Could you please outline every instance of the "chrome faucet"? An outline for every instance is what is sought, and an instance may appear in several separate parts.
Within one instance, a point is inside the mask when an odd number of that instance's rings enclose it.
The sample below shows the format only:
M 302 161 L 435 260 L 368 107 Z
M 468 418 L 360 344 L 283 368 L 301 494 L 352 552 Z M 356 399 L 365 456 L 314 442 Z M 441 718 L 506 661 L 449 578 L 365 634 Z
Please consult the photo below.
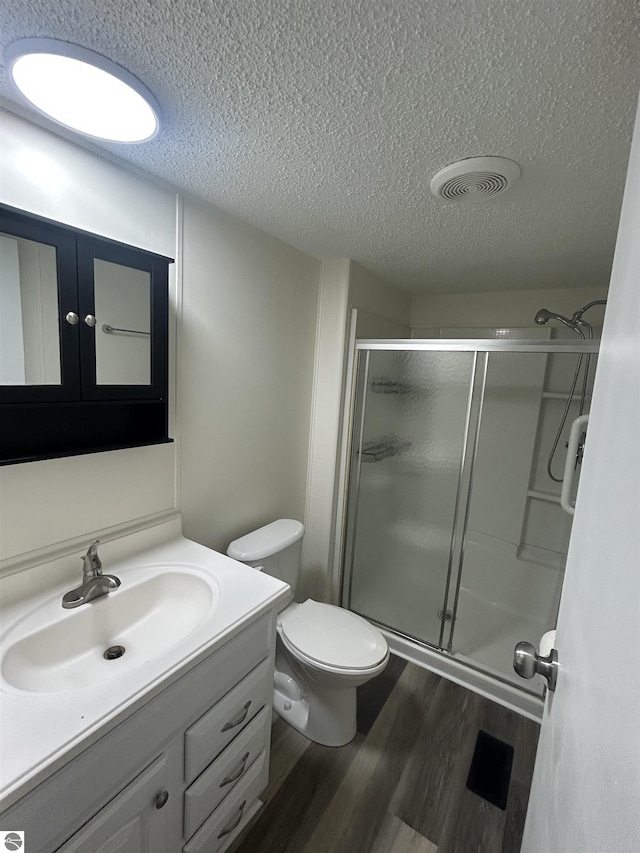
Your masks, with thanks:
M 94 540 L 90 545 L 83 559 L 83 581 L 82 585 L 64 594 L 62 601 L 62 607 L 66 609 L 74 608 L 107 594 L 120 586 L 121 582 L 116 576 L 102 573 L 102 564 L 98 554 L 99 540 Z

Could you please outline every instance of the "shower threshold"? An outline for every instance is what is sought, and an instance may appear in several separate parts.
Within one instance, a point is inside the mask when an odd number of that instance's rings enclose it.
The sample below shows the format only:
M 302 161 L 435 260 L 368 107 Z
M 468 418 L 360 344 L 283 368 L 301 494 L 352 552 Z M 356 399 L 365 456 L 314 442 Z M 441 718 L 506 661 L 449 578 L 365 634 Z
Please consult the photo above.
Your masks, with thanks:
M 490 674 L 480 669 L 472 662 L 432 647 L 393 630 L 373 620 L 369 619 L 384 635 L 392 653 L 431 671 L 482 696 L 498 703 L 536 722 L 541 721 L 544 704 L 540 695 L 514 685 L 496 675 Z

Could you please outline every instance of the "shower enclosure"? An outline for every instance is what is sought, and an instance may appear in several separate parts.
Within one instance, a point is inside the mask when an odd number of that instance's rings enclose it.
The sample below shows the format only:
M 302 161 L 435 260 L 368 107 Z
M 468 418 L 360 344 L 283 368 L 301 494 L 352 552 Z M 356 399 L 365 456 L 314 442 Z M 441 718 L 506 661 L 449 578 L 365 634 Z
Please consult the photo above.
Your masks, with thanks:
M 580 353 L 597 353 L 597 344 L 586 342 L 471 340 L 402 341 L 357 341 L 348 484 L 344 530 L 342 604 L 383 628 L 392 649 L 535 717 L 539 713 L 542 679 L 524 683 L 512 670 L 513 646 L 522 639 L 538 644 L 543 633 L 555 627 L 572 518 L 560 507 L 560 483 L 548 476 L 547 460 L 566 406 L 570 407 L 554 464 L 563 472 L 569 430 L 581 404 L 578 393 L 568 399 Z M 571 470 L 573 498 L 579 481 L 579 453 Z M 592 357 L 585 404 L 588 411 L 595 361 Z

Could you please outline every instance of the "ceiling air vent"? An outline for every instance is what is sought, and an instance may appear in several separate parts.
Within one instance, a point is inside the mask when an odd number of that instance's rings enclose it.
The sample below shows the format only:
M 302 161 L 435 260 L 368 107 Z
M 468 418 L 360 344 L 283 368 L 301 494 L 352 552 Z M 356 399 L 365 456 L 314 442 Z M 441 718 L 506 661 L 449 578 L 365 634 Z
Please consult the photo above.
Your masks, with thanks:
M 489 199 L 501 194 L 517 180 L 521 173 L 520 166 L 512 160 L 500 157 L 478 157 L 462 160 L 447 166 L 436 173 L 431 182 L 431 192 L 438 198 L 450 201 Z

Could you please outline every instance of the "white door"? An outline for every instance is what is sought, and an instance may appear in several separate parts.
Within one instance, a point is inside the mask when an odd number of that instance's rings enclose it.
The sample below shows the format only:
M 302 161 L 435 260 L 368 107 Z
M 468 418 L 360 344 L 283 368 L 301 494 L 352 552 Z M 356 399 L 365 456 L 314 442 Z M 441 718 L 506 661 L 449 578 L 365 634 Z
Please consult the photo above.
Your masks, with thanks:
M 556 691 L 547 698 L 521 853 L 637 853 L 640 849 L 640 323 L 640 114 L 636 125 L 619 231 L 586 447 L 557 628 L 559 671 Z

